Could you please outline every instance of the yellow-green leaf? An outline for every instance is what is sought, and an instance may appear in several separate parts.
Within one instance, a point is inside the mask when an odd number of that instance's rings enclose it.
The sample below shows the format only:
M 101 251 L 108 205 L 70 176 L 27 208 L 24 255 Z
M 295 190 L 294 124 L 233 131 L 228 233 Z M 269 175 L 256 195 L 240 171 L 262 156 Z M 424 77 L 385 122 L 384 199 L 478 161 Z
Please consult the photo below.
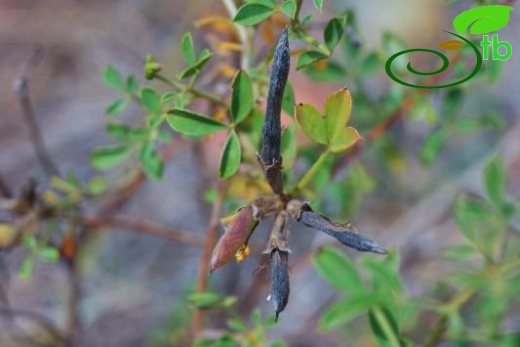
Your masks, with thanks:
M 281 153 L 283 161 L 283 165 L 284 169 L 291 169 L 296 158 L 297 149 L 296 138 L 296 128 L 294 123 L 292 123 L 286 127 L 282 134 L 281 145 Z
M 344 135 L 343 131 L 350 117 L 352 106 L 352 102 L 350 94 L 348 90 L 344 88 L 330 95 L 327 100 L 325 106 L 325 115 L 324 117 L 327 136 L 330 143 L 336 142 L 336 138 L 341 134 Z
M 330 284 L 344 293 L 354 294 L 363 291 L 363 288 L 360 276 L 353 265 L 351 260 L 344 255 L 344 253 L 335 248 L 329 247 L 325 247 L 315 254 L 312 259 L 313 264 L 319 274 Z
M 220 162 L 220 175 L 222 178 L 226 178 L 230 177 L 235 174 L 239 167 L 241 159 L 241 149 L 240 142 L 238 136 L 235 131 L 231 131 L 225 144 L 222 154 Z
M 326 145 L 328 144 L 327 135 L 325 125 L 323 118 L 318 110 L 311 105 L 307 104 L 300 104 L 296 106 L 296 120 L 298 124 L 306 135 L 313 140 L 318 143 Z
M 240 69 L 235 76 L 232 84 L 231 107 L 231 115 L 235 123 L 241 122 L 251 111 L 253 107 L 254 103 L 254 99 L 252 83 L 250 78 L 246 71 Z
M 111 147 L 107 147 L 99 148 L 93 151 L 90 157 L 91 163 L 95 168 L 102 169 L 107 169 L 117 165 L 127 158 L 128 158 L 131 153 L 131 148 L 128 146 L 113 146 Z
M 334 153 L 342 152 L 347 150 L 356 144 L 360 139 L 361 141 L 361 136 L 355 128 L 347 127 L 342 129 L 334 139 L 329 144 L 329 150 Z

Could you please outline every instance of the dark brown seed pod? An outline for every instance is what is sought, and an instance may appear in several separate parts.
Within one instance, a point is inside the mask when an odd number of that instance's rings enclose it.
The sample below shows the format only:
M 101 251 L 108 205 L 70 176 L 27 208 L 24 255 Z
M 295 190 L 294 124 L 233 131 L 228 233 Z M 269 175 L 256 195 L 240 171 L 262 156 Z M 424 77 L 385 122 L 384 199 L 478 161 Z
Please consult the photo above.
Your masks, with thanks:
M 283 184 L 281 174 L 281 169 L 282 159 L 280 155 L 281 139 L 281 123 L 280 116 L 281 112 L 283 95 L 289 72 L 290 64 L 290 60 L 288 36 L 288 29 L 286 28 L 281 35 L 274 53 L 274 58 L 272 66 L 266 109 L 264 125 L 262 131 L 262 145 L 261 160 L 268 180 L 274 192 L 278 194 L 282 194 Z
M 288 256 L 288 252 L 278 249 L 274 249 L 271 253 L 271 289 L 268 298 L 268 300 L 272 302 L 275 310 L 275 319 L 278 320 L 279 315 L 285 308 L 288 302 L 290 291 L 289 275 Z
M 216 245 L 213 252 L 210 269 L 211 272 L 227 263 L 239 252 L 239 258 L 243 256 L 242 252 L 247 246 L 248 241 L 255 228 L 259 222 L 256 209 L 253 205 L 248 205 L 239 209 L 234 219 L 219 240 Z
M 292 200 L 288 205 L 287 209 L 289 214 L 299 222 L 309 227 L 319 230 L 335 238 L 343 244 L 359 251 L 385 254 L 388 252 L 375 242 L 359 234 L 351 223 L 337 223 L 330 220 L 328 218 L 313 211 L 307 203 L 295 200 Z

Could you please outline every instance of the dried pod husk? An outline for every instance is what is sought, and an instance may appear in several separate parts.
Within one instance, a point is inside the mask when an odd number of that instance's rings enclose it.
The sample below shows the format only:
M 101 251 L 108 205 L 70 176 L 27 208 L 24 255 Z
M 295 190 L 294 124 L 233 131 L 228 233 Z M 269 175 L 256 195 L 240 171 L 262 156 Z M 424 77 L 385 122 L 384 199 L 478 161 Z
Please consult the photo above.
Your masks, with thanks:
M 288 29 L 286 28 L 281 35 L 274 53 L 274 58 L 272 66 L 266 109 L 264 125 L 262 131 L 262 145 L 261 160 L 268 180 L 273 190 L 277 194 L 281 194 L 283 189 L 283 183 L 281 175 L 282 159 L 280 155 L 281 139 L 281 122 L 280 118 L 284 91 L 289 72 L 290 64 L 290 60 L 288 36 Z
M 278 320 L 279 315 L 285 308 L 288 302 L 290 291 L 288 257 L 289 253 L 276 248 L 271 253 L 271 289 L 268 298 L 273 304 L 275 311 L 275 319 Z
M 247 252 L 247 243 L 252 233 L 259 222 L 256 209 L 253 205 L 247 205 L 238 210 L 235 217 L 217 243 L 213 252 L 210 269 L 211 272 L 229 262 L 238 253 L 239 257 L 243 257 L 245 252 Z
M 287 212 L 299 222 L 307 226 L 323 232 L 335 238 L 343 244 L 359 251 L 386 254 L 387 250 L 378 245 L 377 243 L 359 234 L 351 223 L 337 223 L 332 221 L 326 217 L 313 211 L 307 203 L 295 200 L 292 200 L 288 205 Z

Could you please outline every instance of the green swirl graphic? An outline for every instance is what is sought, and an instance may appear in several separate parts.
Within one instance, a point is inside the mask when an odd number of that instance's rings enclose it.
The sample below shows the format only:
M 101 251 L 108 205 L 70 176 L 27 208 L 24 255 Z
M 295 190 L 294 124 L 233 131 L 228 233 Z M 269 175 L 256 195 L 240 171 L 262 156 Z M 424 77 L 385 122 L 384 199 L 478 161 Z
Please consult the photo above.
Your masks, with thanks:
M 474 77 L 479 71 L 483 60 L 480 52 L 476 46 L 468 40 L 461 36 L 452 32 L 444 31 L 459 38 L 469 45 L 474 50 L 476 57 L 476 63 L 474 68 L 468 76 L 461 80 L 448 84 L 433 86 L 429 86 L 415 85 L 401 80 L 392 73 L 391 68 L 391 64 L 395 59 L 403 54 L 414 52 L 425 52 L 434 54 L 438 56 L 443 60 L 443 64 L 441 68 L 432 72 L 421 72 L 413 69 L 409 62 L 407 66 L 408 71 L 417 75 L 426 75 L 426 76 L 439 74 L 446 70 L 449 66 L 448 58 L 443 54 L 434 50 L 421 48 L 405 50 L 392 55 L 386 62 L 385 69 L 389 77 L 398 83 L 409 87 L 427 89 L 434 89 L 451 87 L 465 82 Z

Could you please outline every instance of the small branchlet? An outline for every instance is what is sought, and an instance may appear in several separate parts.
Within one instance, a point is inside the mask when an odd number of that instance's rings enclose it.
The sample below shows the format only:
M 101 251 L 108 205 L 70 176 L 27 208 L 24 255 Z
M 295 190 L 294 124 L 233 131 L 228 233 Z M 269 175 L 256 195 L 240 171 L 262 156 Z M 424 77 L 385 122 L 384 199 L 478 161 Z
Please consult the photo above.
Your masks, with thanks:
M 283 182 L 281 174 L 282 166 L 282 159 L 280 155 L 281 141 L 281 123 L 280 119 L 283 95 L 289 72 L 290 64 L 290 60 L 288 36 L 288 29 L 286 28 L 281 35 L 275 50 L 271 73 L 264 124 L 262 131 L 262 150 L 260 159 L 268 181 L 275 194 L 283 195 Z
M 242 207 L 238 210 L 234 219 L 221 237 L 215 246 L 211 260 L 210 272 L 211 272 L 227 263 L 234 257 L 241 261 L 247 254 L 247 244 L 250 237 L 259 222 L 257 210 L 253 204 Z
M 359 234 L 355 228 L 351 223 L 337 223 L 332 221 L 326 217 L 313 211 L 307 203 L 296 200 L 293 200 L 288 203 L 287 209 L 288 213 L 299 222 L 307 226 L 323 232 L 335 238 L 343 244 L 359 251 L 385 254 L 388 252 L 375 242 Z

